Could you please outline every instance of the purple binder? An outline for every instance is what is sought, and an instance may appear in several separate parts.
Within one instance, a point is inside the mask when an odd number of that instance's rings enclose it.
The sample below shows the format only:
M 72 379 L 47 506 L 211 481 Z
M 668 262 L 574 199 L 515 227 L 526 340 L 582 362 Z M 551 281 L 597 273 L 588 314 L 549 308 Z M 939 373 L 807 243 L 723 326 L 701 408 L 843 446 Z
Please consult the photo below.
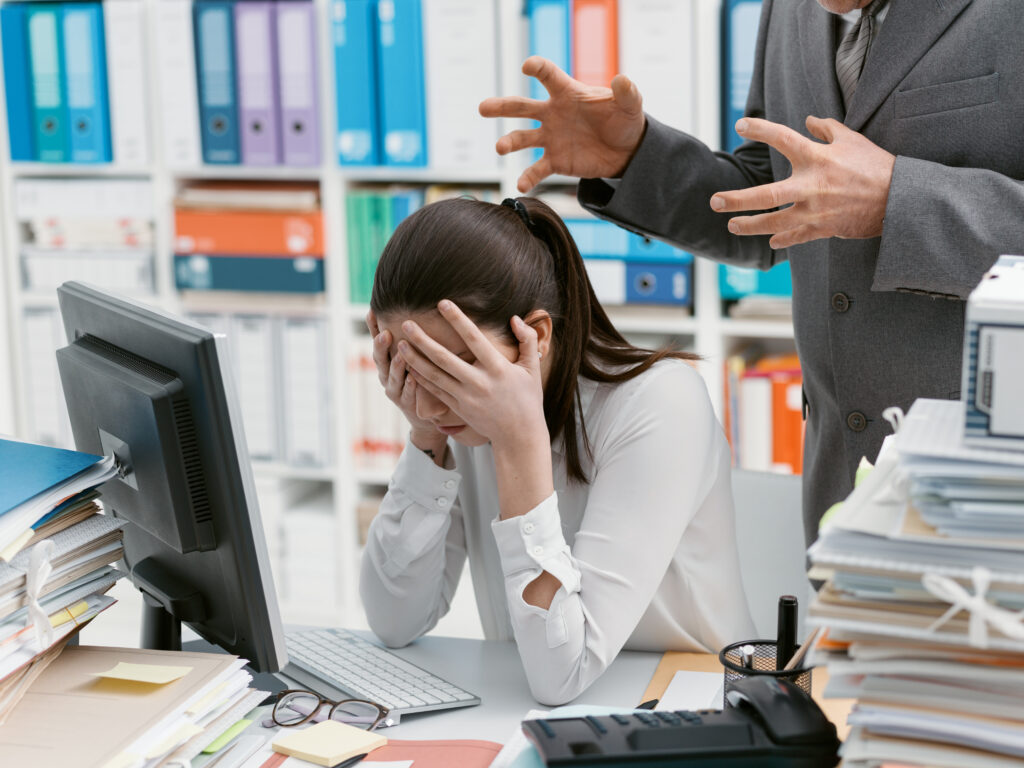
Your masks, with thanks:
M 248 165 L 275 165 L 281 162 L 277 72 L 276 63 L 276 28 L 273 3 L 265 0 L 248 0 L 234 4 L 239 118 L 242 163 Z
M 278 75 L 280 99 L 283 162 L 289 166 L 311 166 L 320 164 L 320 134 L 316 69 L 315 9 L 311 0 L 281 0 L 275 4 L 278 48 Z

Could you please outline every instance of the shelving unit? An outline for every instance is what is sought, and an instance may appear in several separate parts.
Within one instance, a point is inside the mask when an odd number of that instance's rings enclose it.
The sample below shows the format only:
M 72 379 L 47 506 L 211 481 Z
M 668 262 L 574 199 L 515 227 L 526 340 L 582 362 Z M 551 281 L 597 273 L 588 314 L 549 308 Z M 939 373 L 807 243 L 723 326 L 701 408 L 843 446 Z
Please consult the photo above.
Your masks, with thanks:
M 365 184 L 436 184 L 487 185 L 497 188 L 501 196 L 516 196 L 516 179 L 527 164 L 527 153 L 500 159 L 496 170 L 428 168 L 343 168 L 336 165 L 333 130 L 335 90 L 328 0 L 314 0 L 318 23 L 320 109 L 323 163 L 315 168 L 220 166 L 172 168 L 163 163 L 159 119 L 149 119 L 153 160 L 143 168 L 108 165 L 60 165 L 9 162 L 5 98 L 0 94 L 4 115 L 0 131 L 0 217 L 3 241 L 3 291 L 0 295 L 0 315 L 6 323 L 0 337 L 0 387 L 0 433 L 12 432 L 24 439 L 33 440 L 26 415 L 28 395 L 22 368 L 26 349 L 38 340 L 25 338 L 23 318 L 27 309 L 56 307 L 56 297 L 23 292 L 19 261 L 19 232 L 11 197 L 17 178 L 142 178 L 151 182 L 154 219 L 156 286 L 151 302 L 175 313 L 210 311 L 309 314 L 326 319 L 330 344 L 325 353 L 331 373 L 333 397 L 332 422 L 333 462 L 324 468 L 293 467 L 279 462 L 253 461 L 254 474 L 264 489 L 288 486 L 329 498 L 327 505 L 334 522 L 338 593 L 335 604 L 312 611 L 307 607 L 285 614 L 287 620 L 359 627 L 364 619 L 357 592 L 359 550 L 355 514 L 357 502 L 372 489 L 381 490 L 388 480 L 387 472 L 356 470 L 347 455 L 353 432 L 345 405 L 354 394 L 345 369 L 352 349 L 370 343 L 363 324 L 367 307 L 349 303 L 345 201 L 347 191 Z M 180 183 L 203 179 L 316 181 L 319 185 L 324 224 L 327 289 L 322 299 L 275 297 L 271 303 L 265 294 L 179 294 L 173 286 L 173 199 Z M 746 339 L 791 340 L 791 323 L 724 319 L 718 292 L 717 264 L 699 258 L 694 265 L 694 313 L 668 308 L 609 307 L 612 318 L 624 333 L 649 337 L 673 337 L 704 358 L 699 365 L 715 405 L 721 415 L 723 359 Z M 694 0 L 696 78 L 693 84 L 697 106 L 695 133 L 712 147 L 719 144 L 719 0 Z M 521 0 L 497 0 L 500 47 L 497 52 L 500 94 L 527 94 L 527 83 L 519 69 L 526 56 L 526 26 Z M 152 117 L 158 104 L 155 47 L 159 35 L 154 8 L 158 0 L 138 0 L 144 7 L 149 90 L 145 107 Z M 276 549 L 275 532 L 289 531 L 289 542 L 302 535 L 289 528 L 287 503 L 263 503 L 268 539 Z M 574 179 L 556 178 L 548 186 L 575 184 Z M 520 126 L 508 120 L 501 133 Z

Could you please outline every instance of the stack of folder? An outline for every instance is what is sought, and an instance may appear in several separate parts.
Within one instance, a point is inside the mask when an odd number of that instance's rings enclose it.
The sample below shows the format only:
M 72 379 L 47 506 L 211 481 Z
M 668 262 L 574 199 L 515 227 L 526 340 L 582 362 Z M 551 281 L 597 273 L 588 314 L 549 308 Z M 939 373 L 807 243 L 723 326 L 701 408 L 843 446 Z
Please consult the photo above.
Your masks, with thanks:
M 325 288 L 323 227 L 318 185 L 314 184 L 208 182 L 184 188 L 175 200 L 175 279 L 178 290 L 207 290 L 293 293 L 322 293 Z
M 825 639 L 818 644 L 815 663 L 827 663 L 830 681 L 825 695 L 858 699 L 850 717 L 851 733 L 843 747 L 844 765 L 856 766 L 895 762 L 908 765 L 993 768 L 1020 764 L 1024 756 L 1024 537 L 1024 453 L 965 447 L 962 442 L 963 403 L 956 401 L 918 400 L 902 421 L 894 414 L 898 429 L 846 502 L 826 516 L 819 541 L 810 549 L 814 576 L 827 579 L 810 610 L 809 623 L 827 628 Z
M 20 253 L 25 290 L 53 295 L 58 286 L 69 280 L 85 280 L 114 291 L 137 295 L 151 295 L 154 291 L 153 184 L 147 179 L 76 179 L 18 178 L 14 185 L 15 213 L 25 235 Z
M 267 696 L 266 692 L 248 688 L 252 678 L 243 668 L 247 661 L 231 655 L 175 652 L 86 646 L 66 648 L 28 687 L 23 699 L 0 731 L 0 748 L 5 764 L 57 768 L 73 765 L 85 768 L 139 768 L 162 765 L 186 765 L 223 734 L 239 730 L 239 722 Z
M 0 439 L 0 723 L 8 715 L 30 681 L 47 665 L 77 630 L 116 601 L 105 595 L 120 575 L 111 565 L 122 558 L 122 522 L 99 513 L 97 486 L 115 475 L 114 459 Z

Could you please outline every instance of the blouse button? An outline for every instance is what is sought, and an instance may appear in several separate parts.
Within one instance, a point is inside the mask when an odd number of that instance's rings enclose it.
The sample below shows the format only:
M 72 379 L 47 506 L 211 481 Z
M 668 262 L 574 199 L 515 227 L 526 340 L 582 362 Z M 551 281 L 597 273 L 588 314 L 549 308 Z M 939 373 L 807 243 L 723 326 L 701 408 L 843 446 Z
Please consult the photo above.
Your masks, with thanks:
M 451 489 L 454 488 L 455 484 L 454 480 L 449 479 L 449 480 L 444 481 L 443 487 L 447 489 Z
M 523 532 L 526 534 L 532 534 L 535 529 L 535 525 L 531 522 L 526 522 L 523 526 Z
M 439 508 L 443 508 L 447 506 L 449 502 L 447 498 L 443 497 L 439 497 L 434 500 Z
M 534 555 L 538 557 L 542 555 L 544 550 L 542 546 L 537 546 L 532 549 Z

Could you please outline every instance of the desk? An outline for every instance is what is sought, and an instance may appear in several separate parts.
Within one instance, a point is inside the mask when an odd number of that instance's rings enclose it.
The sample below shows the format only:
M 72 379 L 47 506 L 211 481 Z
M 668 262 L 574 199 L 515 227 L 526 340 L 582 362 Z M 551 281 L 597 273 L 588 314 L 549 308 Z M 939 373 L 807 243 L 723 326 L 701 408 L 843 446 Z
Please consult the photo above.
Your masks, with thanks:
M 529 709 L 548 709 L 540 704 L 530 694 L 516 646 L 511 642 L 425 636 L 405 648 L 394 651 L 397 655 L 478 695 L 483 702 L 478 706 L 411 715 L 404 718 L 398 725 L 385 729 L 384 734 L 394 739 L 482 739 L 505 743 Z M 638 703 L 661 658 L 661 654 L 624 651 L 595 683 L 572 703 L 617 706 L 632 706 Z

